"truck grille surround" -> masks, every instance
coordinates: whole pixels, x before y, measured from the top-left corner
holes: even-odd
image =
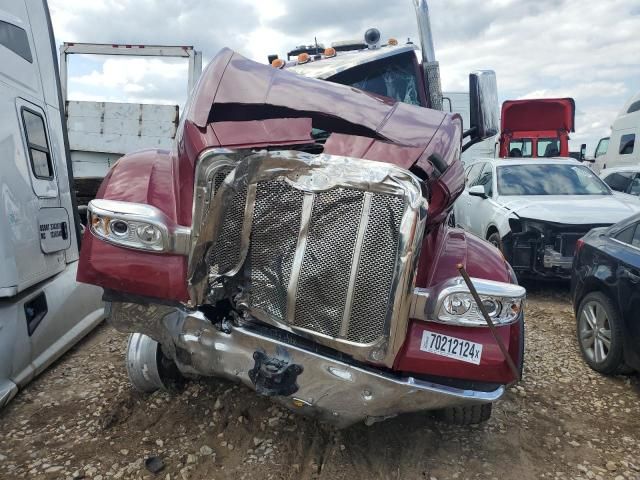
[[[192,300],[197,304],[206,302],[213,290],[222,291],[249,320],[253,318],[310,338],[360,359],[390,365],[404,338],[408,317],[409,295],[412,290],[415,266],[421,244],[427,205],[421,194],[419,180],[410,173],[393,165],[359,159],[292,152],[262,152],[255,154],[213,150],[201,160],[200,167],[213,181],[196,183],[214,189],[199,198],[213,198],[206,213],[195,211],[194,219],[202,218],[203,225],[195,239],[190,262],[190,284]],[[206,168],[210,162],[218,168]]]

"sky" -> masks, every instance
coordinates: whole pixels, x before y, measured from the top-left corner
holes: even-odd
[[[591,155],[600,138],[609,134],[611,124],[628,98],[640,89],[640,0],[430,0],[429,4],[436,58],[440,63],[443,91],[467,91],[468,73],[479,68],[496,70],[500,100],[572,96],[576,102],[576,132],[571,135],[571,150],[578,150],[581,143],[587,143]],[[223,47],[227,46],[256,61],[266,62],[269,54],[277,53],[282,57],[297,45],[313,43],[314,38],[327,45],[334,41],[361,38],[367,28],[377,27],[384,38],[419,41],[412,0],[325,0],[318,2],[286,0],[49,0],[56,42],[192,45],[202,52],[204,65]],[[187,62],[179,59],[172,60],[72,55],[69,64],[69,99],[81,100],[118,101],[149,103],[184,104],[187,94]]]

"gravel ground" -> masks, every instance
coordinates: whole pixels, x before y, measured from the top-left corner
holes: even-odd
[[[603,377],[590,370],[581,360],[574,336],[575,326],[566,286],[528,286],[525,379],[496,404],[492,419],[484,425],[468,428],[444,425],[426,414],[405,415],[370,427],[359,425],[341,431],[292,414],[243,387],[222,381],[191,382],[181,394],[138,394],[129,387],[123,360],[126,337],[103,325],[23,391],[0,414],[0,478],[69,479],[91,478],[95,480],[137,478],[184,479],[425,479],[462,479],[471,478],[504,479],[640,479],[640,383],[637,377]],[[159,455],[166,467],[155,476],[145,469],[144,459]]]

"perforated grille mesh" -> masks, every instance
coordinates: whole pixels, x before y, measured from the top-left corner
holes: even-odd
[[[398,235],[404,207],[404,199],[398,196],[377,194],[371,198],[370,212],[359,261],[350,318],[349,328],[347,332],[347,339],[357,343],[372,343],[384,334],[384,329],[390,304],[389,299],[394,276],[394,272],[398,249]]]
[[[211,198],[213,198],[229,173],[233,170],[233,166],[224,166],[217,169],[214,175],[213,180],[213,190],[211,193]]]
[[[240,260],[240,252],[242,229],[247,192],[246,183],[242,187],[235,191],[227,191],[222,193],[230,194],[231,200],[225,208],[222,224],[218,232],[217,238],[212,248],[208,253],[207,262],[210,268],[210,273],[214,275],[224,274],[237,266]]]
[[[299,233],[304,193],[292,188],[283,181],[273,180],[258,184],[254,210],[249,259],[250,283],[250,300],[252,308],[257,308],[282,321],[286,320],[287,310],[287,291]]]
[[[332,336],[338,336],[344,312],[349,283],[351,266],[363,204],[364,192],[342,188],[337,188],[319,193],[315,196],[310,227],[297,289],[294,325]]]

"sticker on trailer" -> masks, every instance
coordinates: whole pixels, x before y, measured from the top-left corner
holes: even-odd
[[[426,352],[441,356],[479,365],[481,360],[483,344],[424,330],[423,332],[420,350]]]
[[[66,208],[58,208],[40,208],[38,215],[39,231],[41,248],[42,252],[46,254],[68,249],[71,244],[71,233],[69,218]]]

